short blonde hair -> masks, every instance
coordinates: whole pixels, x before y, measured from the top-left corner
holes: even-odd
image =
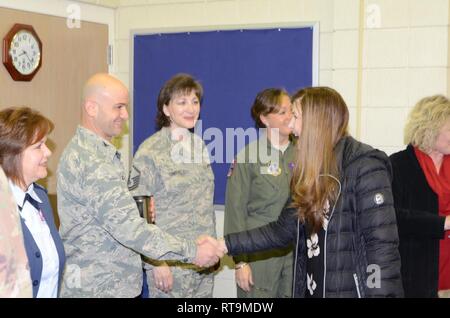
[[[440,130],[450,118],[450,102],[448,98],[442,95],[433,95],[422,99],[416,104],[410,113],[404,130],[404,140],[405,144],[410,144],[427,153],[433,149],[435,142]]]

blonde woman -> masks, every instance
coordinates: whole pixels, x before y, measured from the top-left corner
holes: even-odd
[[[450,101],[442,95],[436,95],[421,99],[411,111],[405,129],[404,142],[408,145],[406,149],[392,155],[391,159],[394,175],[392,187],[395,201],[400,240],[400,250],[402,266],[402,278],[406,297],[437,297],[439,290],[450,290],[450,241],[449,237],[450,221]]]
[[[277,221],[253,230],[225,236],[225,243],[229,254],[234,255],[296,244],[296,256],[294,260],[294,297],[401,297],[403,293],[400,274],[400,260],[397,229],[392,197],[389,160],[384,153],[354,139],[347,132],[349,115],[347,106],[337,91],[326,87],[300,89],[293,97],[294,131],[299,137],[296,153],[296,164],[291,184],[291,196]]]

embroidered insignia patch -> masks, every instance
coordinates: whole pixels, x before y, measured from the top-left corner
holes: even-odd
[[[278,164],[276,163],[270,163],[268,167],[267,168],[267,173],[272,175],[274,176],[278,176],[280,175],[282,171]]]
[[[133,166],[130,172],[129,178],[128,181],[128,187],[130,191],[135,189],[138,187],[140,180],[140,174],[141,176],[140,170]]]

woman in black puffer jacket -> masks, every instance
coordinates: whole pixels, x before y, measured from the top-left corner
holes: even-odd
[[[348,136],[348,109],[341,96],[334,89],[323,87],[301,89],[293,96],[294,130],[299,137],[297,152],[297,162],[291,184],[291,196],[278,220],[260,228],[224,236],[229,255],[234,255],[281,247],[294,243],[296,247],[294,282],[293,290],[295,297],[403,297],[400,269],[400,258],[398,248],[398,233],[391,189],[391,170],[388,158],[385,154]]]

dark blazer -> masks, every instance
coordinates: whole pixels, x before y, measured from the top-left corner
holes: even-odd
[[[59,274],[58,289],[59,289],[64,268],[65,260],[65,254],[63,245],[54,221],[53,212],[48,197],[46,189],[35,183],[34,186],[34,190],[41,200],[42,201],[39,205],[49,228],[59,256]],[[28,229],[23,219],[21,217],[21,223],[25,247],[29,262],[31,278],[33,289],[33,297],[37,297],[38,290],[40,285],[43,263],[40,251],[31,233]]]
[[[330,214],[325,249],[325,275],[324,297],[403,297],[400,269],[400,257],[398,249],[398,234],[391,190],[391,171],[388,157],[383,153],[350,137],[341,138],[335,149],[335,153],[340,173],[341,192],[335,207]],[[277,221],[252,230],[225,235],[225,241],[230,255],[234,255],[285,246],[292,243],[296,243],[294,290],[295,297],[304,297],[307,288],[306,273],[307,251],[304,225],[298,222],[295,208],[290,207],[289,199]],[[373,264],[380,269],[380,281],[378,286],[372,284]]]
[[[437,297],[439,269],[439,240],[443,238],[445,233],[444,229],[445,217],[439,216],[438,197],[429,186],[415,154],[413,146],[409,145],[406,149],[390,156],[393,169],[393,180],[392,187],[399,231],[401,260],[402,266],[402,280],[406,297]]]

